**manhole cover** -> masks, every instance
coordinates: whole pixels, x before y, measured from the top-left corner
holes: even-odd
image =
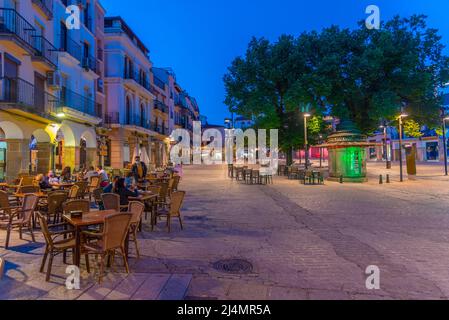
[[[223,260],[216,262],[213,264],[213,268],[218,271],[225,273],[234,274],[248,274],[252,273],[253,269],[253,265],[249,262],[245,260],[237,259],[230,259],[228,260]]]

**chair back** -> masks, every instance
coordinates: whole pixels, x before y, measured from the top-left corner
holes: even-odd
[[[163,201],[167,201],[166,200],[168,193],[168,183],[160,183],[159,186],[160,186],[159,199],[159,200]]]
[[[19,186],[29,186],[33,185],[35,178],[34,176],[33,176],[26,175],[22,176],[20,181]]]
[[[91,177],[89,188],[90,191],[93,191],[100,187],[100,177],[98,176],[95,176]]]
[[[61,213],[63,210],[63,206],[64,202],[66,202],[68,196],[66,192],[53,192],[48,195],[48,201],[47,199],[48,207],[48,213],[50,214],[54,214]]]
[[[63,204],[63,213],[65,214],[69,214],[74,211],[83,211],[81,212],[86,213],[90,212],[90,205],[89,200],[73,200],[67,202]]]
[[[172,193],[171,198],[170,208],[169,211],[171,216],[173,216],[177,217],[181,215],[181,212],[180,212],[185,196],[185,191],[177,191]]]
[[[76,195],[76,198],[80,198],[80,199],[84,198],[85,195],[89,186],[89,183],[86,181],[79,181],[81,182],[76,182],[75,185],[79,187],[78,191]]]
[[[159,195],[161,190],[161,186],[157,185],[153,185],[151,186],[147,186],[146,190],[151,193]]]
[[[128,206],[128,213],[131,213],[132,215],[131,223],[134,224],[139,224],[140,222],[145,209],[145,205],[143,203],[135,201],[131,201]]]
[[[19,193],[28,194],[36,193],[40,191],[40,188],[32,185],[27,185],[25,186],[21,186],[19,189]]]
[[[27,194],[24,198],[22,206],[23,220],[26,222],[30,223],[32,217],[36,209],[39,199],[36,195],[31,194]]]
[[[5,208],[6,208],[10,207],[9,198],[9,197],[8,193],[4,191],[0,191],[0,209]]]
[[[107,216],[105,219],[104,227],[103,250],[106,251],[121,247],[123,247],[129,228],[132,216],[132,214],[128,213],[118,213]]]
[[[71,199],[76,199],[80,188],[78,185],[75,185],[71,187],[69,191],[68,198]]]
[[[110,193],[106,193],[101,195],[102,200],[103,204],[105,210],[115,210],[119,212],[120,210],[120,197],[118,194]]]
[[[38,212],[37,214],[39,222],[40,227],[44,237],[46,243],[49,247],[53,247],[54,242],[52,237],[48,226],[47,219],[42,214]]]
[[[172,188],[173,191],[176,191],[178,188],[181,178],[181,176],[177,175],[176,175],[173,177],[174,181]]]
[[[100,202],[102,201],[102,195],[104,192],[102,188],[98,188],[94,190],[93,190],[92,194],[93,194],[95,202],[99,203]]]

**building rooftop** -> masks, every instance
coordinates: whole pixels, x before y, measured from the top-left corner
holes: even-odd
[[[106,33],[110,32],[114,32],[112,31],[117,28],[119,29],[126,34],[129,38],[142,52],[145,56],[149,56],[150,51],[145,45],[121,17],[117,16],[118,17],[105,17],[105,31]]]

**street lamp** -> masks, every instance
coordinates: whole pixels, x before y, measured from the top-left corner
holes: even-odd
[[[307,119],[312,116],[311,115],[310,113],[305,113],[304,116],[304,130],[305,148],[305,168],[307,171],[309,162],[308,145],[308,134],[307,123]]]
[[[403,182],[403,165],[402,152],[402,148],[403,142],[402,144],[403,128],[403,118],[407,117],[409,115],[403,114],[401,114],[398,119],[399,121],[399,152],[400,170],[400,182]]]
[[[383,150],[384,156],[386,163],[386,169],[391,169],[391,158],[389,157],[388,142],[388,131],[387,133],[388,128],[388,124],[386,122],[385,124],[380,126],[379,128],[383,130]]]
[[[449,117],[444,117],[443,115],[443,127],[442,125],[443,131],[443,137],[444,155],[445,174],[447,177],[448,175],[448,163],[447,150],[447,146],[446,127],[446,121],[448,121],[449,119]]]

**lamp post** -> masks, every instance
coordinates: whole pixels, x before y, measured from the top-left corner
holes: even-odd
[[[405,114],[401,114],[398,119],[399,121],[399,152],[400,170],[400,182],[403,182],[403,165],[402,148],[403,124],[403,118],[407,117],[407,115]]]
[[[388,127],[386,123],[380,126],[381,127],[379,128],[383,130],[383,150],[384,156],[386,163],[386,169],[391,169],[391,160],[389,156],[388,143],[388,131],[387,133]]]
[[[320,146],[320,168],[322,168],[323,156],[323,148]],[[319,136],[320,140],[320,145],[323,143],[323,136],[321,135]]]
[[[447,150],[447,146],[446,127],[446,121],[449,120],[449,117],[444,117],[444,114],[443,116],[443,122],[442,126],[443,132],[443,139],[444,157],[445,175],[446,176],[448,176],[448,163]]]
[[[304,116],[304,131],[305,149],[305,168],[307,171],[309,162],[308,145],[308,136],[307,119],[312,115],[308,113],[305,113]]]

